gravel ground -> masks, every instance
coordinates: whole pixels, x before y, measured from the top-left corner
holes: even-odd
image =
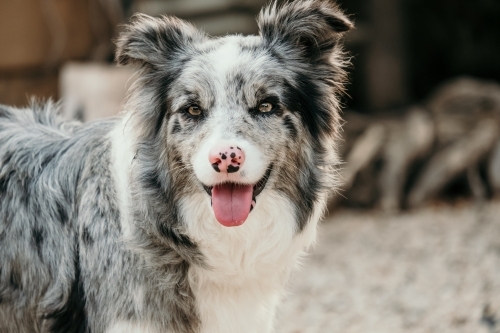
[[[319,241],[314,250],[304,261],[303,267],[293,275],[289,294],[280,311],[277,324],[277,333],[314,333],[319,332],[338,333],[414,333],[443,333],[447,332],[500,333],[500,201],[474,205],[468,202],[453,206],[435,206],[398,215],[385,215],[379,212],[359,212],[345,211],[334,214],[325,220],[321,227]]]

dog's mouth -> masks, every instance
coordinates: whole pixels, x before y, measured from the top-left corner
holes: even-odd
[[[248,216],[256,204],[256,197],[262,192],[266,185],[272,170],[272,164],[267,169],[263,177],[256,184],[245,184],[230,182],[221,183],[213,186],[203,186],[205,190],[211,197],[211,202],[213,211],[218,222],[227,227],[242,225],[246,220]]]

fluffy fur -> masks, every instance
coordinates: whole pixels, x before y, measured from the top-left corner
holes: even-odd
[[[327,195],[335,186],[336,147],[339,131],[339,97],[345,80],[344,57],[339,44],[340,36],[353,25],[334,3],[320,0],[290,2],[280,7],[273,4],[262,10],[258,19],[261,35],[212,38],[196,30],[192,25],[172,17],[153,18],[137,14],[117,42],[117,62],[122,65],[133,63],[140,65],[139,77],[129,94],[122,117],[88,124],[63,122],[56,115],[56,107],[50,103],[21,110],[0,106],[0,332],[74,332],[83,333],[120,332],[177,333],[272,332],[275,309],[297,258],[315,239],[317,223],[323,211]],[[207,188],[226,181],[253,184],[268,179],[245,223],[239,227],[227,228],[216,222]],[[246,163],[239,172],[224,175],[213,170],[206,157],[210,148],[222,142],[238,143],[246,151]],[[190,116],[186,110],[195,103],[204,112],[198,117]],[[263,101],[272,102],[273,112],[262,113],[257,109]]]

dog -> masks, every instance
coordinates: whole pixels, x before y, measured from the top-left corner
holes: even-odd
[[[339,163],[336,145],[340,134],[340,97],[344,90],[348,58],[342,50],[342,36],[354,25],[335,3],[324,0],[304,0],[266,6],[257,17],[260,35],[211,38],[185,21],[172,17],[155,18],[137,14],[117,40],[116,60],[119,65],[135,64],[138,68],[138,78],[129,92],[120,117],[83,124],[61,119],[54,103],[34,104],[25,109],[0,106],[0,332],[109,333],[196,333],[273,332],[275,312],[297,260],[315,240],[318,221],[322,216],[329,193],[337,186],[336,169]]]

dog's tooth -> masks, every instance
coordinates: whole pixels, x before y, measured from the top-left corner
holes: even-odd
[[[250,210],[251,211],[252,211],[256,204],[256,200],[257,199],[253,198],[251,203]]]

